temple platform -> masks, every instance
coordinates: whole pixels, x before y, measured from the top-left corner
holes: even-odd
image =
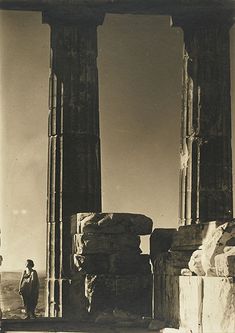
[[[77,332],[81,333],[86,332],[109,333],[132,333],[136,332],[141,333],[148,332],[148,328],[138,327],[119,327],[112,325],[103,325],[86,322],[65,320],[56,318],[57,319],[40,318],[35,320],[8,320],[6,319],[1,321],[1,332],[15,331],[20,332],[73,332]]]
[[[109,324],[105,325],[95,324],[94,323],[73,321],[55,318],[56,319],[48,318],[42,318],[35,320],[13,320],[15,319],[7,320],[5,319],[1,321],[1,332],[16,332],[20,333],[27,332],[36,332],[40,333],[53,332],[58,333],[62,332],[64,333],[68,332],[81,333],[89,332],[94,333],[144,333],[153,331],[157,333],[191,333],[191,331],[187,329],[183,328],[178,329],[169,327],[165,327],[161,329],[144,327],[132,326],[134,327],[120,327],[116,325]]]

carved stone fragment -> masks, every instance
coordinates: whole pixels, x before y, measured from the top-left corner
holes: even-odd
[[[228,241],[235,237],[235,222],[231,221],[223,224],[216,229],[212,236],[208,238],[206,242],[202,245],[201,250],[198,250],[193,253],[191,258],[189,262],[189,268],[198,275],[215,276],[217,275],[215,264],[215,257],[223,253]],[[219,268],[220,274],[222,274],[223,268]],[[224,272],[228,273],[224,266]],[[218,262],[220,260],[218,257]],[[223,259],[226,261],[228,259]]]
[[[153,222],[150,218],[146,216],[141,214],[121,213],[80,213],[76,214],[77,220],[77,233],[106,233],[110,234],[127,233],[132,233],[138,235],[146,235],[151,234]]]
[[[201,259],[203,268],[206,273],[207,276],[216,276],[215,267],[215,256],[221,253],[223,253],[224,248],[226,245],[227,241],[234,237],[235,237],[235,223],[234,221],[232,222],[228,222],[218,227],[215,232],[213,236],[203,245],[202,250],[202,257]]]
[[[201,260],[202,254],[202,250],[195,250],[192,255],[188,264],[188,266],[191,271],[192,272],[196,274],[196,275],[203,276],[205,275],[205,272],[202,266]]]

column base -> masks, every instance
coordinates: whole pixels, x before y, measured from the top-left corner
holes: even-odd
[[[45,317],[54,318],[64,318],[68,316],[69,314],[69,293],[71,281],[72,280],[59,278],[60,279],[52,278],[46,278],[46,300],[47,298],[46,306]]]

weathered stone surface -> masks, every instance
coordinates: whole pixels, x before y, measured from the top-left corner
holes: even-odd
[[[233,249],[235,247],[233,246],[225,246],[223,252],[224,250],[224,254],[225,253]],[[234,237],[233,239],[235,239]],[[228,242],[227,243],[228,245]]]
[[[230,64],[229,53],[230,41],[229,30],[232,25],[232,16],[223,17],[220,13],[216,18],[210,15],[195,15],[188,16],[183,14],[172,16],[173,25],[183,28],[184,36],[183,67],[183,85],[182,94],[183,100],[181,128],[181,142],[180,146],[181,154],[180,187],[180,217],[181,225],[187,225],[195,223],[202,223],[218,219],[222,221],[231,220],[233,215],[232,192],[232,160],[231,137],[231,108],[230,85]]]
[[[215,265],[215,256],[222,253],[226,244],[230,239],[235,237],[235,223],[234,221],[232,222],[228,222],[218,227],[212,237],[208,239],[206,243],[202,246],[202,253],[201,260],[203,269],[205,272],[207,276],[216,276]]]
[[[226,246],[235,246],[235,237],[230,239],[226,242]]]
[[[220,254],[215,256],[215,263],[216,275],[218,276],[231,277],[235,277],[235,247],[232,247],[232,248],[224,253]]]
[[[149,260],[149,255],[138,255],[134,254],[132,255],[122,252],[124,253],[120,253],[108,255],[103,254],[83,255],[74,255],[74,265],[77,267],[78,271],[82,271],[88,274],[116,274],[120,275],[137,274],[151,274],[151,266]]]
[[[205,274],[205,272],[202,266],[201,260],[202,254],[202,250],[195,250],[192,255],[188,264],[189,269],[197,275],[202,276],[206,275]]]
[[[235,223],[233,220],[232,222],[228,222],[221,225],[215,230],[213,234],[208,237],[202,246],[200,250],[194,252],[189,262],[189,268],[198,275],[216,276],[215,257],[223,252],[226,245],[228,241],[235,237]]]
[[[184,328],[191,329],[193,333],[196,332],[210,333],[214,332],[233,333],[235,332],[235,300],[234,296],[235,292],[235,284],[232,278],[211,277],[181,276],[179,279],[180,312],[180,326]]]
[[[191,256],[191,252],[189,251],[181,251],[183,252],[177,251],[171,251],[173,252],[168,252],[159,254],[156,258],[154,264],[154,274],[163,275],[174,275],[178,276],[181,274],[181,270],[188,267],[188,262]]]
[[[179,276],[167,275],[157,275],[157,273],[154,277],[154,318],[159,320],[164,321],[174,327],[179,327]]]
[[[178,329],[176,328],[166,327],[164,328],[163,328],[157,331],[157,333],[192,333],[192,331],[188,329],[182,328],[181,327]]]
[[[121,310],[117,308],[116,307],[113,311],[109,311],[109,312],[104,311],[98,314],[95,319],[95,323],[106,325],[106,324],[110,324],[115,327],[134,327],[139,329],[139,328],[143,327],[147,328],[147,327],[151,321],[151,317],[144,317],[140,315],[133,314],[130,312]]]
[[[102,253],[109,254],[117,252],[123,252],[121,251],[136,253],[141,253],[140,247],[140,237],[133,234],[100,234],[87,233],[83,234],[74,234],[74,247],[75,253],[83,255],[92,254]]]
[[[153,223],[151,219],[142,214],[120,213],[76,213],[77,221],[77,233],[106,233],[110,234],[127,233],[132,233],[138,235],[144,235],[151,234],[152,228]]]
[[[171,250],[175,251],[180,250],[178,251],[189,250],[195,250],[197,249],[209,239],[220,225],[224,223],[221,222],[213,221],[210,222],[201,224],[194,224],[181,227],[178,230],[175,234],[173,238],[173,241],[171,246]]]
[[[128,255],[128,253],[123,254],[123,255],[116,254],[110,255],[110,274],[119,274],[117,275],[125,274],[129,275],[130,274],[141,274],[146,275],[151,274],[151,266],[149,260],[149,255]]]
[[[179,276],[179,308],[180,326],[184,328],[190,328],[194,332],[200,332],[202,311],[203,284],[203,277],[187,276]]]
[[[158,319],[153,319],[150,323],[148,329],[150,331],[159,331],[161,329],[166,327],[166,323],[164,321],[156,320]]]
[[[158,254],[165,252],[167,252],[171,247],[172,242],[175,235],[177,231],[176,229],[164,229],[160,228],[158,229],[154,229],[153,232],[150,237],[150,256],[153,263],[155,259]]]
[[[203,333],[218,332],[235,333],[235,284],[233,278],[225,278],[215,277],[217,278],[204,277],[203,280],[204,283],[203,294],[202,323]]]
[[[151,15],[155,14],[160,15],[167,15],[169,16],[180,11],[186,14],[191,14],[196,10],[200,12],[202,5],[201,1],[197,0],[190,2],[186,0],[181,0],[179,3],[172,0],[163,3],[161,0],[157,0],[152,4],[146,4],[144,0],[132,0],[124,3],[122,0],[84,0],[67,2],[67,0],[0,0],[0,8],[3,9],[31,11],[44,11],[51,7],[56,9],[60,6],[67,9],[69,13],[80,12],[76,10],[78,5],[82,13],[91,12],[90,8],[94,8],[95,14],[97,10],[102,10],[103,12],[115,14],[143,14]],[[212,0],[208,3],[203,3],[203,8],[210,13],[215,14],[219,12],[224,14],[223,9],[232,12],[234,11],[234,2],[231,0]]]
[[[74,264],[77,270],[83,272],[87,274],[107,274],[109,270],[109,256],[104,254],[100,254],[80,255],[74,254]]]
[[[186,268],[182,268],[184,269],[181,269],[181,275],[186,276],[192,276],[193,275],[191,270]]]
[[[43,12],[43,22],[49,24],[51,29],[51,60],[49,106],[49,114],[48,133],[49,137],[48,154],[48,189],[47,200],[48,204],[47,211],[48,232],[47,255],[47,270],[48,282],[46,286],[48,296],[47,298],[46,314],[50,317],[66,317],[70,285],[70,275],[71,235],[70,224],[65,222],[69,216],[79,211],[101,211],[101,186],[99,120],[98,95],[97,50],[97,26],[102,23],[103,15],[89,18],[86,22],[74,20],[72,15],[66,15],[56,10]],[[67,21],[65,25],[65,15]]]
[[[121,310],[130,312],[134,314],[147,315],[151,315],[151,303],[152,281],[152,277],[150,274],[141,276],[131,275],[126,276],[110,275],[86,275],[85,286],[85,293],[89,303],[89,312],[94,313],[107,310],[112,311],[116,308]]]
[[[69,315],[73,318],[79,319],[81,320],[85,320],[88,315],[87,309],[88,305],[87,299],[85,295],[85,274],[80,272],[73,275],[70,286],[69,291]]]

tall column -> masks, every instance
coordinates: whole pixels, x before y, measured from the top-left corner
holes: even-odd
[[[70,226],[67,217],[78,212],[92,211],[97,212],[101,211],[101,184],[98,94],[97,51],[97,26],[103,22],[103,15],[92,15],[72,13],[60,13],[55,11],[43,13],[43,22],[49,23],[51,30],[51,63],[49,105],[49,146],[48,169],[48,195],[47,222],[48,226],[47,249],[47,304],[46,315],[50,317],[59,317],[66,316],[66,310],[68,306],[68,290],[70,282],[70,265],[71,245]]]
[[[233,215],[232,190],[232,165],[231,142],[231,112],[230,89],[230,56],[229,51],[230,47],[229,32],[232,22],[231,18],[221,13],[214,17],[209,13],[200,15],[195,13],[193,17],[173,17],[173,25],[182,27],[184,34],[183,75],[183,99],[181,133],[181,159],[180,182],[180,225],[208,222],[213,220],[222,221],[231,219]]]

